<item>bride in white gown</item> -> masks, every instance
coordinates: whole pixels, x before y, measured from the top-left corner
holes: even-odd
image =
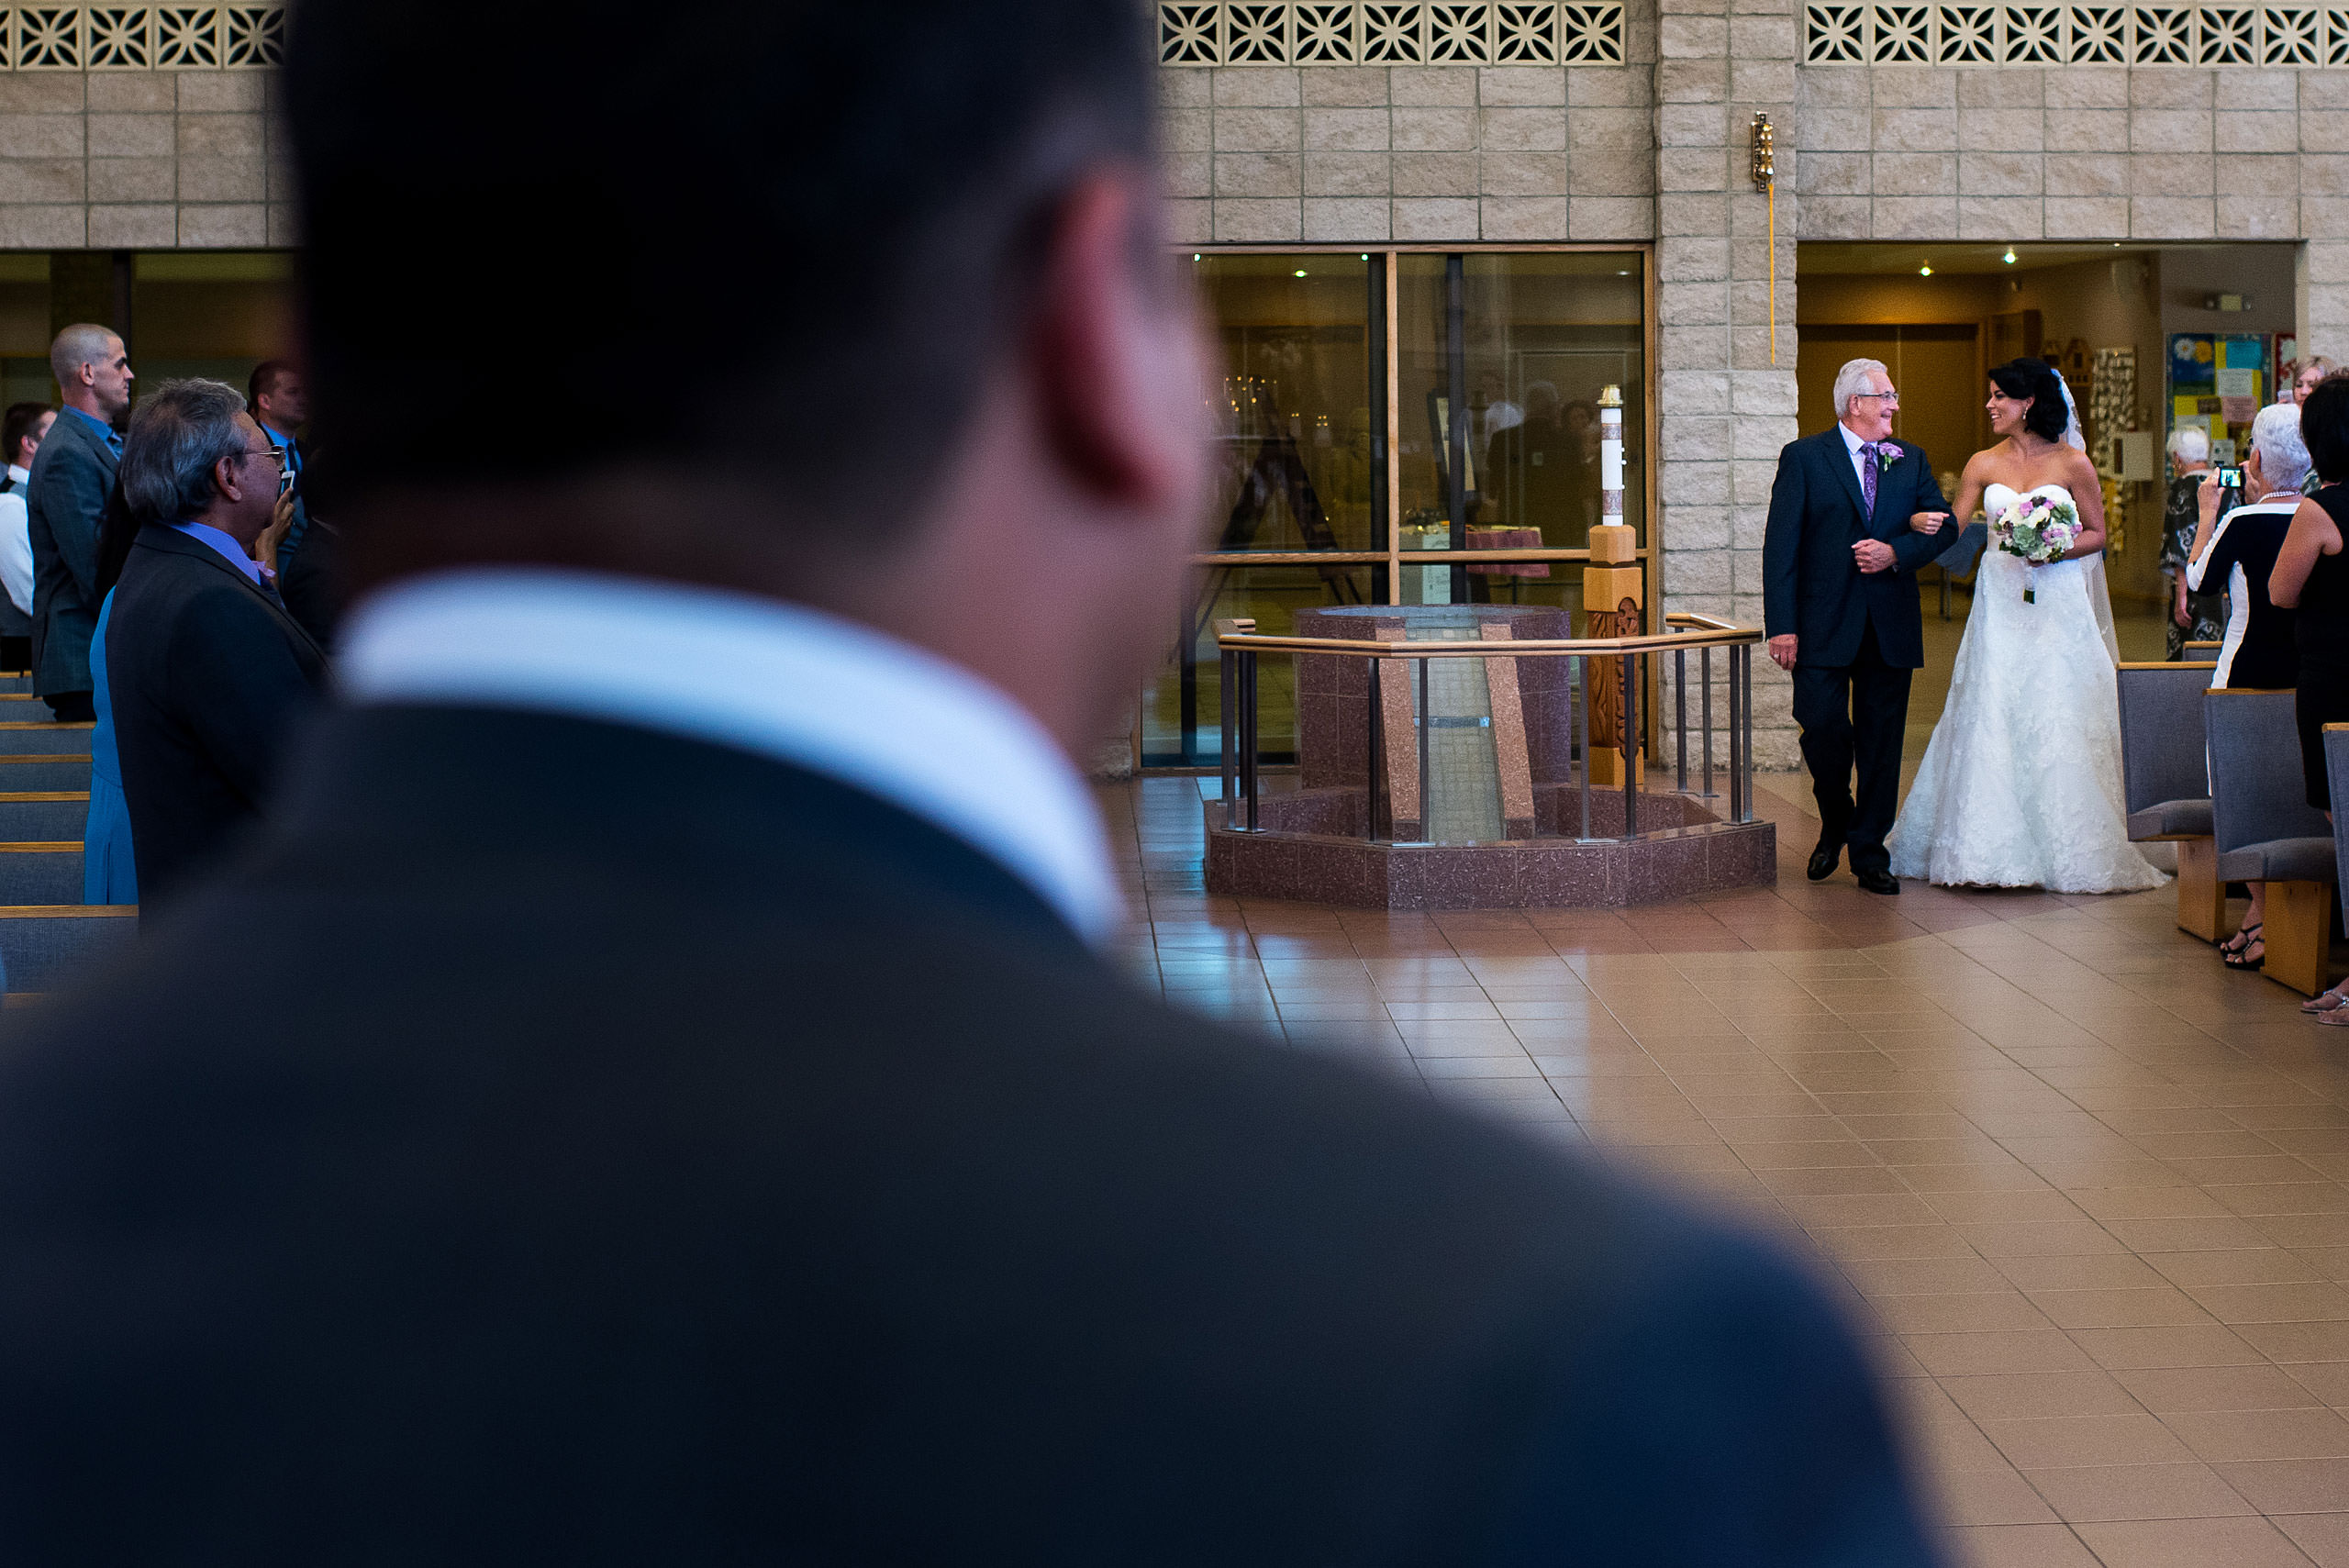
[[[2083,528],[2074,550],[2061,562],[2036,567],[1991,545],[1983,554],[1944,710],[1887,842],[1893,874],[1949,885],[2032,886],[2063,893],[2108,893],[2154,888],[2167,880],[2127,841],[2121,774],[2115,663],[2117,654],[2100,558],[2106,530],[2098,478],[2079,442],[2077,421],[2060,377],[2042,361],[2021,359],[1992,371],[1988,410],[1999,444],[1975,455],[1964,471],[1954,517],[1967,519],[1980,502],[1993,517],[2021,496],[2041,492],[2071,500]]]

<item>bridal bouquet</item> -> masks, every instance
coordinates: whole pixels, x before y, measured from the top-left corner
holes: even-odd
[[[2080,531],[2077,511],[2070,501],[2042,494],[2021,495],[1992,520],[1989,536],[1998,548],[2034,566],[2058,561],[2076,544]],[[2033,603],[2036,595],[2026,580],[2024,603]]]

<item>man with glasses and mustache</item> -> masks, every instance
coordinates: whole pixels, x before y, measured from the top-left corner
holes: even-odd
[[[258,814],[294,719],[308,706],[326,671],[323,651],[284,609],[271,569],[255,557],[268,550],[284,455],[250,415],[241,394],[219,382],[189,380],[166,383],[140,404],[131,420],[121,461],[122,504],[138,528],[109,610],[104,663],[132,833],[141,906],[150,911]]]
[[[1894,819],[1911,673],[1923,663],[1922,628],[1915,572],[1951,546],[1952,537],[1934,532],[1949,509],[1923,450],[1891,435],[1899,399],[1885,364],[1863,358],[1842,365],[1833,384],[1837,425],[1784,448],[1774,484],[1765,539],[1765,610],[1771,658],[1793,675],[1793,708],[1821,819],[1821,834],[1806,869],[1814,883],[1831,875],[1847,843],[1854,879],[1868,892],[1897,895],[1884,840]]]

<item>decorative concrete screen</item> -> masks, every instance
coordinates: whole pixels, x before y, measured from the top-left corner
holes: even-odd
[[[281,6],[24,6],[0,8],[0,70],[21,72],[267,70],[282,64],[286,11]]]
[[[1805,4],[1803,7],[1803,61],[1809,64],[2208,67],[2327,67],[2349,64],[2349,8],[2284,6],[1904,5]]]
[[[1158,6],[1160,61],[1178,65],[1486,65],[1621,64],[1625,58],[1623,6],[1619,0],[1469,3],[1393,3],[1383,0],[1163,0]]]

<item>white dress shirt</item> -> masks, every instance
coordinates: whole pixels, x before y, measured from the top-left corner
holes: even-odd
[[[0,586],[19,611],[30,614],[33,595],[33,563],[28,533],[28,514],[25,497],[29,474],[28,469],[10,463],[6,473],[15,483],[7,493],[0,495]]]
[[[961,839],[1020,878],[1090,942],[1111,937],[1124,914],[1097,807],[1085,782],[1047,732],[1008,695],[957,664],[857,624],[761,596],[641,579],[539,567],[457,571],[396,584],[368,598],[353,613],[335,672],[341,694],[353,704],[421,703],[513,707],[622,723],[765,754],[863,789]]]

